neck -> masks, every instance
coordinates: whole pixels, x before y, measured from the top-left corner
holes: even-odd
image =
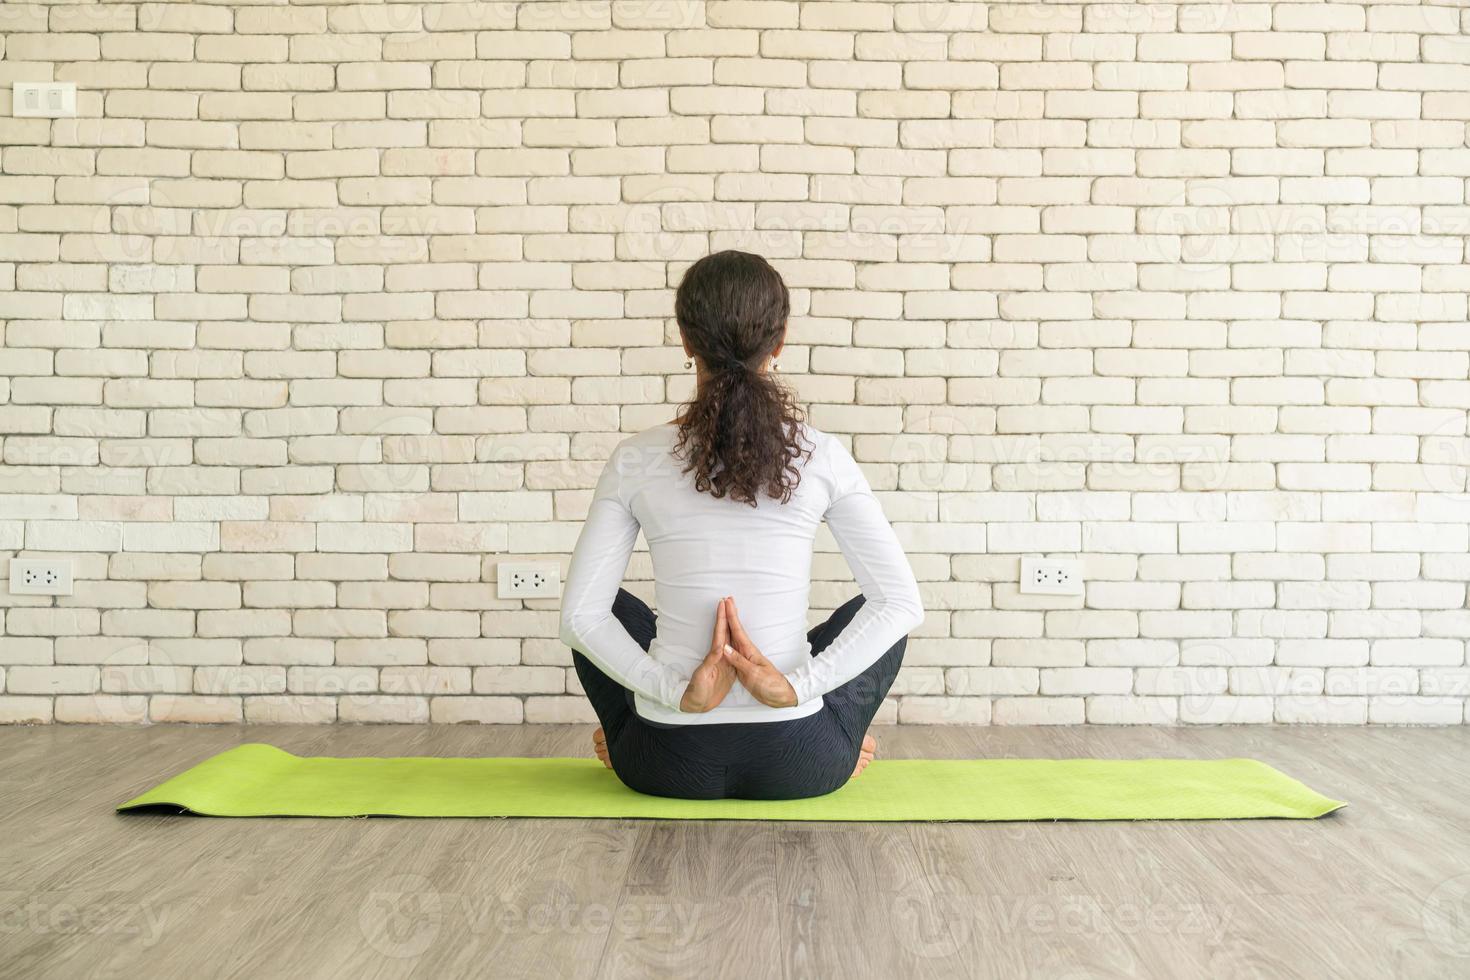
[[[696,359],[696,389],[702,391],[711,380],[713,375],[702,362]],[[763,375],[767,373],[771,363],[771,358],[767,357],[756,370],[757,374]]]
[[[699,397],[712,378],[712,373],[708,371],[702,362],[696,358],[696,391],[695,398]],[[771,361],[768,357],[756,372],[763,375],[767,373]],[[686,417],[683,413],[671,420],[671,424],[681,424]]]

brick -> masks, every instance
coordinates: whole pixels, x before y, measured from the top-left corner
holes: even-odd
[[[77,120],[0,119],[6,176],[0,179],[0,461],[0,550],[74,557],[76,596],[0,609],[1,722],[590,722],[555,629],[554,604],[508,604],[493,595],[495,564],[522,555],[566,559],[603,460],[620,435],[666,420],[690,391],[669,310],[680,267],[713,248],[745,247],[773,258],[793,289],[792,341],[781,363],[814,421],[853,447],[914,565],[931,609],[880,719],[905,723],[1048,724],[1464,723],[1466,488],[1469,395],[1463,242],[1467,69],[1453,44],[1463,18],[1452,5],[796,4],[752,0],[661,6],[615,3],[18,7],[5,42],[8,61],[51,65],[83,90]],[[1085,598],[1021,595],[1016,554],[1081,555],[1090,579]],[[850,595],[849,573],[825,530],[814,561],[814,603]],[[652,574],[640,551],[629,576]]]

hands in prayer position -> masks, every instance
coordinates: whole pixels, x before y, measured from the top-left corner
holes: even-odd
[[[745,631],[738,617],[733,596],[724,600],[727,612],[730,643],[723,648],[726,659],[734,668],[738,680],[761,703],[771,707],[790,707],[797,704],[796,691],[782,672],[764,656]]]
[[[720,601],[710,651],[694,672],[680,705],[681,712],[700,713],[711,710],[721,702],[737,679],[760,703],[773,707],[789,707],[797,704],[797,696],[790,682],[761,652],[751,640],[740,622],[733,597],[726,596]]]
[[[722,599],[719,606],[710,649],[706,657],[695,670],[680,703],[680,711],[688,713],[703,713],[717,706],[733,686],[736,676],[733,666],[728,663],[723,651],[728,646],[730,633],[726,610],[726,600]]]

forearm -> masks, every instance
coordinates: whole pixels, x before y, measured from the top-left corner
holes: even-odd
[[[796,692],[798,704],[819,698],[859,675],[923,621],[923,611],[915,588],[912,594],[867,601],[827,649],[787,676]]]
[[[825,650],[789,676],[800,703],[820,697],[862,673],[902,638],[921,624],[924,615],[918,587],[906,557],[877,500],[859,474],[848,477],[851,490],[832,502],[825,515],[827,524],[860,585],[865,601],[861,609]]]
[[[689,680],[650,657],[638,644],[611,612],[610,608],[602,616],[589,610],[564,610],[560,633],[562,642],[588,658],[599,670],[622,686],[647,699],[678,710]]]

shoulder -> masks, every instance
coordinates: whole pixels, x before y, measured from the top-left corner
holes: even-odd
[[[842,460],[851,458],[846,445],[836,436],[802,422],[802,436],[804,444],[810,451],[810,465],[818,465],[825,468],[835,463],[840,464]]]
[[[603,482],[617,486],[632,485],[652,475],[664,473],[668,470],[668,458],[677,437],[677,428],[666,424],[641,431],[624,437],[613,447],[604,469]]]
[[[677,437],[677,426],[671,423],[665,423],[626,436],[616,445],[615,452],[628,449],[637,450],[652,448],[666,448],[674,443]]]
[[[801,432],[803,448],[809,451],[803,466],[803,477],[816,479],[825,486],[830,496],[839,496],[849,481],[851,472],[857,467],[843,441],[836,436],[803,422]]]
[[[818,428],[803,420],[799,425],[799,440],[803,449],[808,452],[813,460],[832,452],[832,446],[841,449],[841,442],[834,436]]]
[[[847,494],[866,487],[866,479],[861,468],[852,455],[845,442],[836,436],[810,426],[805,426],[804,431],[812,451],[805,468],[807,474],[817,477],[826,488],[830,499],[834,500]]]

